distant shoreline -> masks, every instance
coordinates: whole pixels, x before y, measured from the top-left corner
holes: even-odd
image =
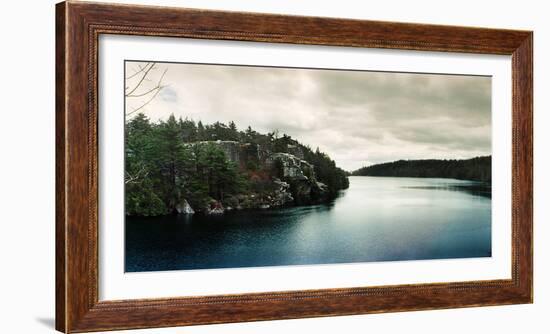
[[[429,159],[421,160],[401,160],[364,167],[350,173],[350,176],[374,176],[397,177],[437,178],[477,181],[491,184],[491,156],[485,156],[468,159],[458,160]]]
[[[351,177],[349,178],[358,177],[365,177],[384,178],[388,178],[392,177],[397,178],[418,178],[429,179],[427,178],[434,179],[441,179],[448,180],[465,181],[476,182],[482,184],[488,184],[486,185],[491,186],[490,182],[475,180],[465,179],[461,179],[450,177],[443,177],[421,176],[405,176],[375,175],[351,175],[347,177]]]

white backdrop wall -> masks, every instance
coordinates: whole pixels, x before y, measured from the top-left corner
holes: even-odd
[[[2,273],[0,277],[0,333],[53,333],[54,301],[54,77],[55,72],[54,49],[54,0],[30,0],[23,2],[5,2],[0,5],[0,18],[2,42],[0,80],[0,207],[1,211],[0,254]],[[550,308],[550,274],[545,257],[550,255],[550,229],[547,223],[550,217],[550,209],[547,203],[550,165],[545,143],[550,142],[550,117],[546,111],[550,110],[549,79],[550,68],[550,28],[544,1],[525,0],[520,3],[508,1],[381,1],[371,2],[347,0],[334,1],[304,0],[300,1],[282,0],[247,1],[232,0],[220,1],[132,0],[127,2],[131,3],[304,15],[329,16],[368,19],[535,30],[535,303],[531,305],[506,306],[309,319],[131,331],[126,333],[255,333],[310,332],[331,333],[337,331],[348,333],[380,332],[437,333],[548,333],[548,327],[545,316]]]

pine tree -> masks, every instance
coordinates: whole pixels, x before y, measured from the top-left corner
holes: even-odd
[[[239,141],[240,137],[239,132],[237,128],[235,123],[232,121],[230,121],[229,125],[228,138],[229,136],[228,140]]]
[[[171,115],[166,122],[161,122],[155,131],[157,131],[155,141],[156,155],[155,159],[156,167],[160,174],[160,178],[158,184],[163,199],[169,209],[174,210],[182,198],[181,194],[181,190],[184,186],[185,176],[184,174],[187,168],[186,163],[188,163],[189,150],[185,146],[181,138],[181,129],[173,115]]]
[[[186,142],[192,142],[197,141],[197,128],[194,121],[187,118],[186,117],[183,121],[180,116],[178,123],[178,124],[181,130],[181,136],[183,141]]]
[[[202,141],[206,140],[205,129],[202,122],[200,120],[197,124],[197,141]]]

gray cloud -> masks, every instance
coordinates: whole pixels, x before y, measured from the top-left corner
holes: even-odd
[[[176,90],[169,86],[166,86],[168,87],[164,87],[160,92],[159,95],[162,100],[166,102],[177,102],[178,98],[178,95]]]
[[[155,82],[154,76],[167,69],[164,82],[170,86],[143,110],[153,120],[167,118],[170,114],[210,123],[217,121],[226,122],[233,120],[241,130],[250,125],[262,133],[277,129],[282,133],[287,133],[302,142],[325,151],[344,169],[353,170],[364,165],[401,159],[444,158],[464,158],[491,153],[491,77],[427,74],[321,70],[187,64],[158,64],[159,70],[154,73],[151,82]],[[127,63],[129,70],[136,63]]]

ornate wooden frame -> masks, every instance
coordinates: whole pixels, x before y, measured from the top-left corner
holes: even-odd
[[[506,30],[308,17],[105,4],[67,1],[56,6],[56,253],[56,329],[65,332],[77,332],[295,318],[524,303],[532,303],[532,166],[533,40],[531,31]],[[146,35],[225,40],[235,40],[435,51],[512,55],[512,94],[513,131],[512,156],[512,278],[499,280],[315,290],[193,297],[114,301],[98,301],[97,213],[98,209],[97,158],[97,104],[98,38],[100,34]]]

